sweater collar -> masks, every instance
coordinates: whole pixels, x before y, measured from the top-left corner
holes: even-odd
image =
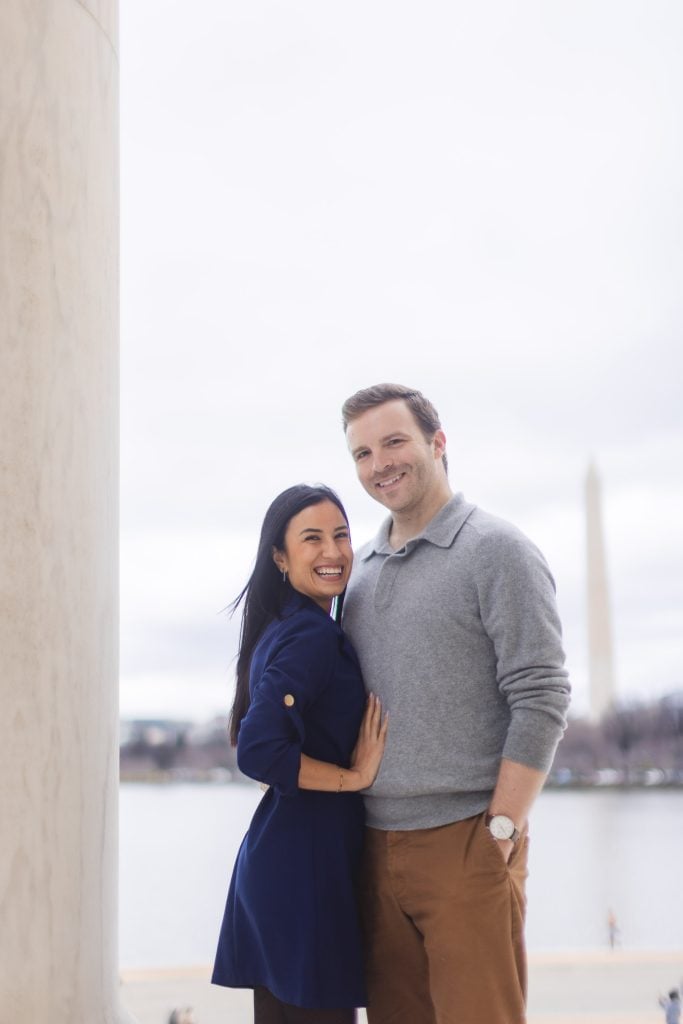
[[[406,543],[405,548],[400,550],[410,551],[422,541],[426,541],[438,547],[446,548],[450,547],[457,534],[476,506],[466,501],[462,493],[457,493],[441,508],[420,533]],[[393,518],[388,517],[383,522],[375,538],[369,542],[368,548],[360,557],[363,562],[376,554],[389,555],[398,553],[389,543],[389,535]]]

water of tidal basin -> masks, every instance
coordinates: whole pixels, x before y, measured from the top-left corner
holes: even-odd
[[[607,945],[607,911],[615,911],[623,948],[680,949],[683,945],[683,790],[643,791],[544,791],[534,808],[531,827],[527,938],[530,950],[591,949]],[[212,961],[233,861],[261,792],[256,785],[128,785],[120,787],[120,962],[123,967],[204,965]]]

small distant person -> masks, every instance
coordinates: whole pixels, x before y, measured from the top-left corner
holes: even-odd
[[[618,942],[619,934],[619,930],[616,917],[612,909],[608,911],[607,925],[608,929],[608,940],[610,949],[614,949]]]
[[[198,1024],[192,1008],[190,1007],[180,1007],[173,1010],[170,1015],[168,1022],[168,1024]]]
[[[248,776],[268,786],[239,851],[230,886],[212,977],[213,984],[254,989],[254,1024],[351,1024],[356,1018],[355,1008],[366,1004],[356,885],[363,843],[364,810],[360,791],[372,784],[381,760],[388,726],[377,698],[366,696],[357,656],[331,611],[345,592],[353,561],[348,519],[338,496],[325,486],[296,485],[281,493],[270,505],[263,522],[254,571],[233,607],[244,601],[231,729],[239,767]]]
[[[665,1010],[665,1024],[680,1024],[681,1018],[681,1006],[679,990],[674,988],[668,993],[668,997],[659,996],[659,1005]]]
[[[378,695],[392,720],[379,776],[365,798],[368,823],[361,907],[367,923],[369,1024],[520,1024],[525,1020],[526,972],[524,933],[528,814],[544,782],[565,725],[569,688],[552,576],[540,551],[516,527],[480,509],[450,488],[446,461],[446,438],[434,406],[419,391],[397,384],[382,384],[359,391],[344,403],[342,414],[347,443],[362,487],[389,512],[375,538],[359,550],[344,607],[343,626],[357,649],[367,688]]]

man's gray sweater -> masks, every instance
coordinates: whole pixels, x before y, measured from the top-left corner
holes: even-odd
[[[553,579],[541,553],[517,528],[469,503],[458,493],[438,512],[422,533],[395,552],[388,542],[391,519],[385,521],[376,538],[358,552],[344,605],[344,627],[358,653],[367,689],[378,695],[389,714],[387,746],[378,777],[366,796],[368,825],[381,829],[417,829],[442,825],[481,813],[487,806],[497,778],[501,757],[547,772],[566,723],[569,692]]]

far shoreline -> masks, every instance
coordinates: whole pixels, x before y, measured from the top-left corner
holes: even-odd
[[[239,773],[233,773],[226,769],[214,769],[193,771],[185,769],[154,770],[150,769],[138,771],[121,771],[119,780],[121,785],[198,785],[221,786],[235,785],[245,787],[259,786],[258,783]],[[557,782],[550,779],[545,784],[543,791],[564,792],[613,792],[676,791],[683,790],[683,781],[666,780],[661,782],[645,781],[612,781],[593,782],[587,781]]]

